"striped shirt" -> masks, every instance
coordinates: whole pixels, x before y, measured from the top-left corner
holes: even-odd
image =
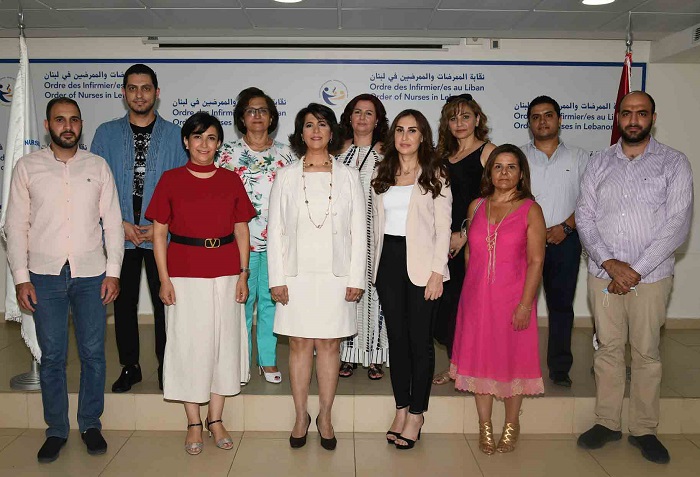
[[[693,199],[692,170],[687,157],[682,153],[658,142],[652,137],[643,154],[629,160],[622,151],[621,142],[593,155],[590,160],[583,178],[576,210],[576,222],[582,242],[589,255],[587,271],[598,278],[611,279],[601,266],[608,259],[616,259],[627,263],[642,276],[642,283],[652,283],[673,275],[675,259],[674,252],[686,239],[689,233]]]
[[[556,150],[550,158],[535,146],[532,141],[525,145],[520,147],[527,157],[530,170],[531,182],[531,189],[536,201],[542,208],[547,228],[560,224],[570,217],[574,212],[579,192],[581,180],[590,156],[589,152],[574,146],[570,146],[560,142]]]

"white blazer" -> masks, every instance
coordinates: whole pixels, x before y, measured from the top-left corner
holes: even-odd
[[[333,254],[332,271],[335,276],[349,276],[347,287],[365,289],[367,242],[365,199],[358,171],[330,158],[333,162],[332,171],[332,188],[330,212],[330,224],[333,236]],[[269,205],[267,246],[269,287],[286,285],[286,277],[298,275],[297,250],[300,240],[303,246],[304,237],[297,238],[297,229],[299,213],[304,204],[301,176],[303,168],[303,160],[299,160],[278,170],[271,192]]]

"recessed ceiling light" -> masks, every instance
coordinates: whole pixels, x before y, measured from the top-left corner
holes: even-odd
[[[275,0],[276,2],[283,3],[298,3],[302,1],[303,0]]]
[[[591,5],[595,6],[596,5],[604,5],[609,4],[614,2],[616,0],[582,0],[583,5]]]

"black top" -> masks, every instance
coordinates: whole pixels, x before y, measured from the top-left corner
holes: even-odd
[[[455,232],[459,231],[463,222],[467,217],[468,208],[470,203],[480,195],[480,184],[484,168],[481,162],[481,155],[486,143],[462,159],[455,163],[447,162],[447,167],[449,175],[451,191],[453,197],[451,230]]]
[[[142,127],[130,124],[133,133],[134,151],[134,170],[133,193],[134,221],[137,226],[140,222],[144,185],[146,170],[146,161],[149,145],[155,122],[155,120],[147,126]]]

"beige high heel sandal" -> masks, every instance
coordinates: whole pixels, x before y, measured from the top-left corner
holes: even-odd
[[[479,422],[479,431],[480,435],[479,440],[479,449],[484,453],[488,455],[493,455],[496,449],[493,434],[493,429],[491,421],[488,421],[483,423]]]
[[[496,451],[500,453],[506,453],[511,452],[515,450],[515,446],[519,438],[520,428],[519,424],[513,423],[505,423],[502,434],[500,438],[497,446]]]

